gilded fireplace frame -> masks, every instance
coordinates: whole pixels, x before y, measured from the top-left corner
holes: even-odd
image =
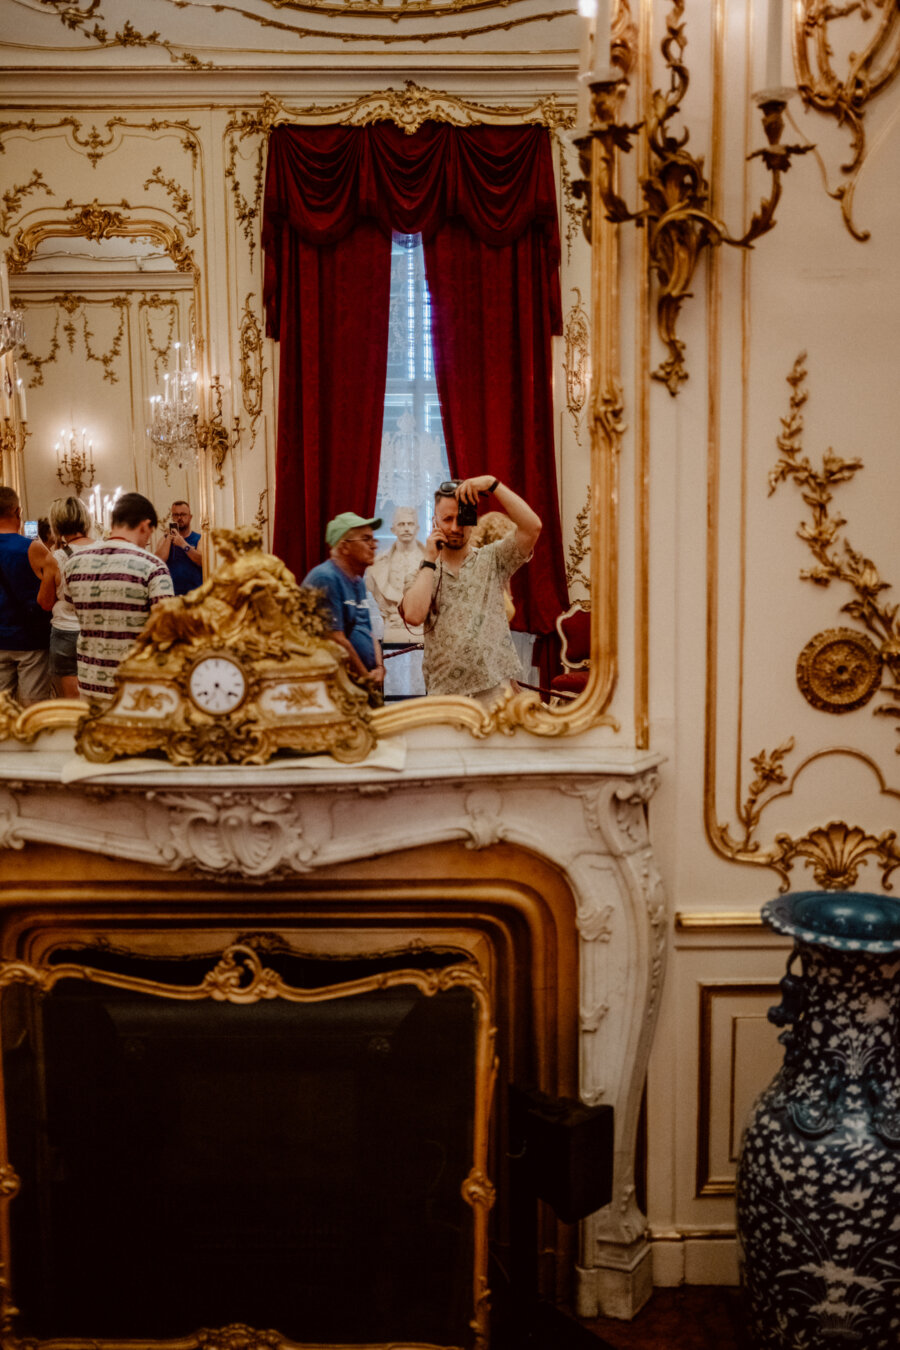
[[[66,944],[64,925],[41,936],[33,960],[0,959],[0,1025],[3,1017],[3,991],[20,984],[48,994],[60,981],[74,979],[166,999],[188,1002],[207,1000],[248,1006],[272,998],[300,1004],[318,1003],[399,987],[412,987],[428,998],[457,987],[471,994],[475,1015],[471,1165],[461,1187],[461,1197],[472,1213],[473,1235],[471,1330],[473,1350],[485,1350],[489,1337],[488,1223],[496,1192],[488,1175],[491,1108],[498,1066],[489,974],[482,969],[476,951],[467,952],[462,942],[458,961],[439,969],[395,968],[360,978],[311,989],[292,986],[264,962],[273,939],[266,933],[227,943],[217,956],[210,957],[210,968],[197,986],[174,985],[70,961],[50,965],[52,950]],[[16,1309],[10,1207],[20,1189],[20,1180],[8,1152],[3,1065],[0,1059],[0,1257],[3,1275],[0,1279],[0,1348],[18,1350],[26,1344],[33,1350],[129,1350],[152,1345],[167,1350],[345,1350],[339,1346],[295,1342],[274,1331],[232,1324],[214,1330],[200,1329],[186,1337],[164,1340],[61,1337],[22,1340],[15,1334]],[[460,1350],[455,1346],[391,1341],[390,1350]],[[355,1344],[351,1350],[387,1350],[378,1344]],[[288,943],[273,948],[303,954]],[[393,954],[402,960],[402,948]]]

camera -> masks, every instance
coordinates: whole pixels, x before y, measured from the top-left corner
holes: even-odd
[[[458,499],[457,522],[459,528],[477,525],[478,514],[477,504],[469,502],[465,500]]]

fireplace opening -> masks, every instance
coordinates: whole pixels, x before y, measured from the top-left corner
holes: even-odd
[[[271,1328],[298,1343],[360,1345],[391,1342],[463,1347],[478,1344],[478,1294],[486,1260],[487,1129],[493,1071],[490,996],[476,962],[465,952],[432,948],[331,959],[260,946],[247,938],[218,953],[177,957],[111,950],[103,944],[56,948],[37,971],[1,991],[2,1065],[7,1158],[20,1182],[8,1209],[11,1294],[18,1338],[169,1339],[229,1323]]]

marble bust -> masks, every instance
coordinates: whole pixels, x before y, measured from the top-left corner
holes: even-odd
[[[415,507],[397,507],[392,518],[391,529],[396,538],[391,547],[380,554],[366,571],[366,584],[378,607],[384,621],[384,643],[407,643],[421,639],[422,628],[407,628],[398,612],[398,605],[404,592],[414,579],[424,552],[424,546],[417,538],[418,524]]]

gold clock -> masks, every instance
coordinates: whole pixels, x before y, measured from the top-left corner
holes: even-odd
[[[317,593],[300,587],[282,561],[262,551],[258,530],[216,531],[213,539],[224,564],[196,591],[160,602],[117,673],[113,701],[93,707],[77,727],[76,749],[93,762],[158,752],[177,764],[265,763],[277,752],[326,753],[343,762],[361,761],[374,747],[376,738],[369,719],[366,691],[354,684],[347,673],[344,652],[326,636],[331,626]]]
[[[246,698],[248,687],[247,677],[240,664],[229,655],[221,654],[211,654],[200,657],[189,671],[187,684],[189,696],[198,709],[212,715],[219,716],[234,712]]]

